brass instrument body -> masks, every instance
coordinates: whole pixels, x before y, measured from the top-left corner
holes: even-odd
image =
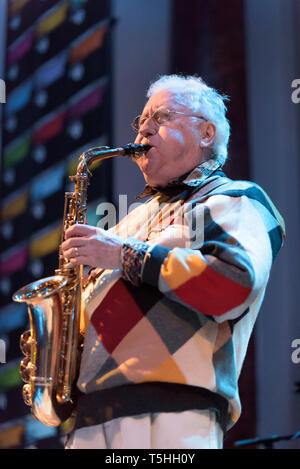
[[[79,328],[81,304],[82,272],[84,266],[73,266],[62,254],[60,244],[59,251],[59,267],[55,272],[54,276],[38,280],[19,289],[13,296],[14,301],[27,303],[30,323],[30,330],[23,333],[20,340],[20,346],[25,358],[21,361],[20,370],[23,381],[27,384],[23,385],[23,398],[25,403],[31,407],[32,414],[40,421],[47,426],[58,426],[71,415],[75,403],[73,392],[79,366],[80,354],[79,350],[80,340]],[[76,175],[69,177],[75,184],[74,192],[66,192],[61,241],[64,242],[66,230],[75,223],[85,223],[87,206],[87,189],[91,175],[89,168],[92,163],[100,160],[117,156],[137,155],[146,151],[150,147],[143,145],[129,145],[114,149],[106,147],[97,147],[89,150],[80,156],[77,168]]]
[[[61,419],[52,403],[56,398],[56,388],[59,362],[58,357],[59,346],[61,341],[62,335],[63,313],[60,291],[67,283],[67,279],[61,276],[53,276],[29,285],[29,287],[24,287],[17,292],[14,296],[15,301],[27,301],[30,323],[30,330],[22,334],[20,341],[20,347],[25,356],[21,363],[21,374],[23,379],[26,383],[23,387],[23,398],[25,403],[31,406],[32,412],[37,419],[49,426],[56,426],[60,424]],[[31,293],[34,289],[38,290],[36,294]],[[51,291],[46,291],[49,284]],[[56,284],[56,288],[52,287]]]

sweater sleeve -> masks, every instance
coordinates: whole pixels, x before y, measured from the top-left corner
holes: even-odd
[[[250,183],[244,188],[235,188],[213,195],[197,204],[197,200],[190,204],[187,218],[196,226],[196,231],[190,228],[191,238],[188,247],[167,247],[161,244],[155,244],[146,251],[140,276],[142,281],[157,288],[167,297],[212,318],[218,322],[237,318],[244,314],[260,293],[266,286],[272,264],[283,242],[284,236],[284,222],[269,198],[259,186]]]

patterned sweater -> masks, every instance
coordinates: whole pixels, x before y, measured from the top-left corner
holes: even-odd
[[[269,198],[259,186],[251,182],[229,180],[211,160],[202,164],[182,180],[176,181],[160,193],[147,187],[145,195],[154,194],[146,203],[141,203],[111,230],[127,239],[123,249],[123,270],[93,271],[94,279],[87,284],[84,293],[84,308],[86,331],[78,387],[86,398],[80,408],[76,427],[95,424],[122,414],[135,414],[144,411],[166,411],[193,408],[213,407],[218,413],[226,401],[225,420],[222,424],[223,429],[231,427],[239,418],[241,410],[238,388],[238,380],[252,330],[264,296],[271,267],[284,239],[284,221]],[[117,414],[115,408],[124,409]]]

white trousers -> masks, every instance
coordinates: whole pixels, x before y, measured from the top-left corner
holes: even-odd
[[[194,410],[174,413],[164,413],[144,414],[132,417],[123,417],[112,420],[103,424],[87,427],[80,428],[73,433],[67,442],[65,448],[68,449],[222,449],[223,445],[223,433],[218,423],[216,422],[215,413],[209,410],[199,411]]]

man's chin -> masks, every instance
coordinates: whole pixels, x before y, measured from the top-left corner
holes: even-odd
[[[150,186],[155,188],[164,187],[168,184],[164,182],[160,179],[156,177],[147,175],[144,174],[144,178],[147,185],[148,184]]]
[[[143,173],[146,184],[150,185],[150,186],[154,187],[156,186],[156,182],[155,178],[151,177],[152,176],[144,172]]]
[[[144,159],[144,155],[143,157],[142,155],[143,161],[138,162],[141,164],[138,164],[141,171],[144,177],[146,184],[147,184],[153,187],[163,187],[163,182],[161,178],[161,166],[154,164],[154,161],[150,159]]]

